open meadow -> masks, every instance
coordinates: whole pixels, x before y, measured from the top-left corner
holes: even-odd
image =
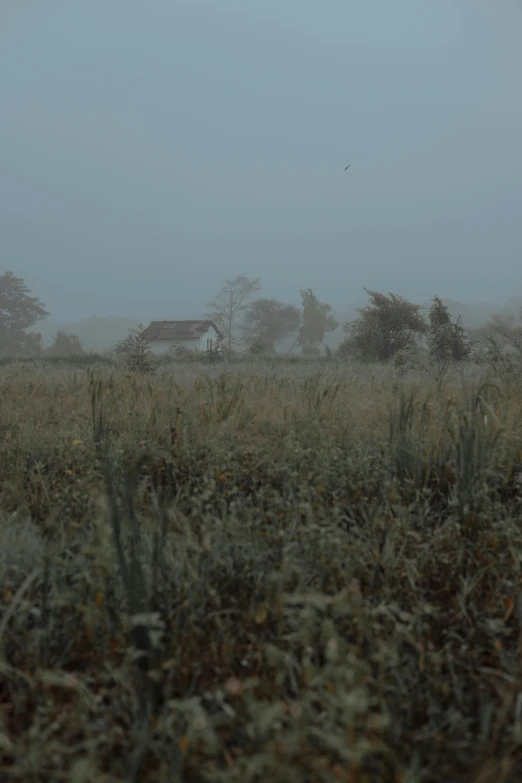
[[[253,360],[236,364],[161,363],[151,376],[101,364],[5,362],[0,369],[0,780],[13,781],[244,783],[354,783],[522,780],[522,393],[471,365],[440,384],[380,367],[366,368],[335,360]]]

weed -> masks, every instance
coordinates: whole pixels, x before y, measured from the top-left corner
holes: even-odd
[[[460,378],[397,377],[392,368],[360,366],[343,361],[232,357],[225,365],[176,359],[158,365],[157,373],[127,371],[116,364],[3,363],[0,368],[0,775],[4,780],[151,781],[347,781],[519,780],[522,770],[522,671],[520,666],[522,533],[519,526],[522,480],[520,397],[509,382],[494,383],[469,365]]]

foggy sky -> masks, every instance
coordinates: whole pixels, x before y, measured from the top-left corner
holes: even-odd
[[[13,270],[41,298],[56,321],[98,316],[133,315],[147,319],[199,317],[223,280],[241,273],[261,277],[264,295],[299,303],[299,289],[309,287],[338,310],[366,300],[361,286],[399,293],[419,303],[437,295],[465,301],[504,300],[522,293],[522,9],[518,0],[439,0],[427,4],[414,0],[266,0],[257,3],[246,0],[97,0],[2,0],[0,11],[0,271]]]

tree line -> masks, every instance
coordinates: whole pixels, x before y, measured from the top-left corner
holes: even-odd
[[[290,336],[295,336],[295,341],[291,349],[297,346],[301,347],[304,355],[313,355],[319,352],[326,333],[333,331],[337,328],[338,324],[332,314],[331,305],[320,301],[311,289],[301,290],[301,309],[291,304],[281,302],[274,298],[259,298],[249,301],[250,297],[261,289],[260,278],[251,279],[243,274],[225,282],[216,297],[207,304],[206,317],[212,319],[222,335],[225,349],[229,352],[238,347],[242,347],[254,354],[276,354],[276,345]]]
[[[393,363],[398,370],[423,369],[440,379],[449,366],[473,357],[477,359],[485,355],[500,369],[514,357],[522,360],[522,327],[493,316],[476,340],[464,329],[460,317],[453,321],[448,308],[437,295],[433,298],[427,316],[422,312],[423,308],[394,293],[385,294],[365,288],[369,303],[357,311],[357,318],[342,325],[344,338],[336,351],[338,356],[350,356],[361,362]],[[278,344],[290,337],[294,339],[289,352],[299,346],[305,356],[318,356],[326,334],[335,330],[339,326],[328,303],[321,302],[311,288],[300,290],[301,306],[297,307],[274,298],[253,297],[261,291],[260,279],[239,275],[225,281],[214,299],[207,303],[205,317],[213,320],[221,334],[225,356],[240,350],[256,355],[276,355]],[[0,356],[36,356],[42,353],[41,334],[26,332],[29,328],[48,315],[44,304],[30,292],[23,279],[6,271],[0,278]],[[59,329],[46,353],[63,356],[83,352],[78,336]]]
[[[415,368],[428,369],[421,361],[425,357],[430,364],[430,371],[441,376],[449,365],[469,358],[473,349],[474,341],[465,331],[459,318],[453,321],[447,307],[438,296],[433,297],[427,318],[421,313],[422,307],[396,294],[385,294],[364,288],[370,300],[367,306],[358,310],[358,317],[351,322],[343,324],[344,338],[337,351],[341,355],[349,355],[362,362],[394,362],[398,369]],[[207,317],[212,319],[224,337],[224,344],[229,352],[241,345],[251,352],[258,354],[276,354],[276,344],[291,335],[296,337],[291,349],[299,345],[304,355],[318,355],[326,334],[336,329],[338,325],[330,305],[320,301],[311,289],[301,290],[301,308],[269,298],[250,298],[261,289],[260,280],[240,275],[225,282],[217,297],[207,304]]]

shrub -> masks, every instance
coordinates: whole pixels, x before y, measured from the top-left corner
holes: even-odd
[[[146,374],[151,374],[155,372],[156,366],[150,346],[150,338],[148,337],[147,330],[143,328],[143,324],[140,323],[136,329],[130,329],[130,334],[123,340],[118,342],[114,350],[116,354],[124,357],[125,361],[125,367],[128,371]]]
[[[350,353],[363,362],[386,362],[392,359],[397,352],[415,345],[418,337],[426,332],[427,326],[420,312],[420,305],[413,304],[402,297],[391,293],[387,295],[365,289],[371,300],[369,305],[359,310],[359,318],[352,322],[342,325],[348,337],[340,347],[340,353]]]

